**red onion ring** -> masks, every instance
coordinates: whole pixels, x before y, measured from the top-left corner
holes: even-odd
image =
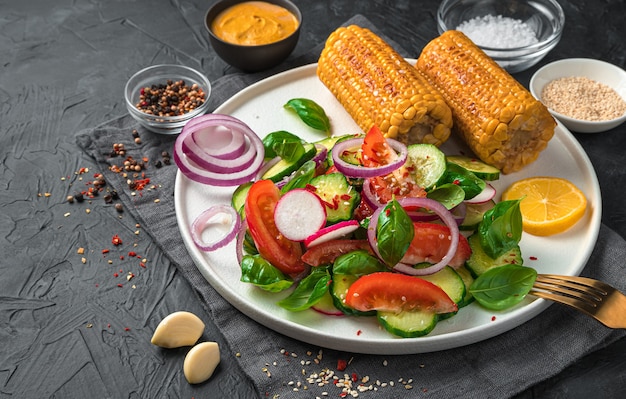
[[[239,265],[241,265],[243,259],[244,253],[244,247],[245,235],[247,231],[248,225],[246,219],[242,220],[240,228],[236,236],[236,254],[237,260]]]
[[[216,126],[209,128],[204,128],[194,132],[191,136],[194,143],[200,147],[208,155],[221,159],[234,159],[242,155],[246,149],[246,143],[245,136],[238,131],[227,129],[222,126]],[[208,141],[203,139],[210,137]],[[227,139],[228,141],[224,143]]]
[[[349,148],[361,148],[364,138],[356,138],[338,142],[333,148],[331,155],[335,166],[339,172],[343,173],[346,177],[359,178],[366,178],[386,175],[400,168],[406,161],[408,153],[407,147],[402,143],[396,140],[387,138],[388,144],[398,153],[396,159],[392,162],[388,164],[376,167],[365,167],[361,165],[354,165],[347,162],[341,158],[341,154]]]
[[[202,212],[193,222],[191,226],[191,232],[192,238],[197,247],[203,251],[209,252],[214,251],[230,243],[237,235],[241,229],[241,219],[237,211],[232,206],[224,205],[215,205]],[[229,231],[222,237],[218,240],[211,243],[205,243],[202,237],[202,233],[213,217],[220,214],[230,216],[231,221]]]
[[[208,114],[194,118],[186,124],[176,141],[174,147],[173,158],[179,169],[189,179],[205,184],[219,186],[236,186],[251,180],[262,166],[264,159],[264,150],[262,141],[248,126],[241,121],[231,116],[215,114]],[[239,167],[230,169],[231,165],[225,169],[228,171],[219,172],[214,170],[208,170],[196,161],[198,157],[208,161],[212,159],[199,146],[197,151],[186,151],[185,147],[193,147],[194,142],[190,138],[197,131],[206,127],[215,125],[225,127],[233,131],[237,131],[244,135],[250,146],[246,154],[250,153],[251,161],[246,157],[241,157]],[[219,164],[225,164],[225,160],[218,160]]]

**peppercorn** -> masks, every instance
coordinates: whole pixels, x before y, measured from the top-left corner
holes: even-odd
[[[74,194],[74,197],[77,202],[80,203],[84,201],[84,196],[81,192],[77,192],[79,193]]]
[[[120,213],[122,213],[124,209],[123,210],[123,205],[120,203],[116,203],[114,206],[115,210]]]

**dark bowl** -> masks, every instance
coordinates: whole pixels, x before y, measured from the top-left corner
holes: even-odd
[[[298,21],[298,25],[296,31],[289,36],[279,41],[268,44],[260,45],[238,45],[224,41],[215,35],[211,28],[212,22],[218,14],[227,8],[236,4],[243,2],[247,0],[223,0],[216,3],[208,10],[205,16],[205,27],[208,33],[211,45],[218,55],[222,59],[229,64],[246,72],[255,72],[271,68],[279,64],[289,56],[296,46],[298,41],[302,22],[302,15],[297,6],[290,1],[286,0],[264,0],[265,2],[277,5],[285,8],[295,15]]]

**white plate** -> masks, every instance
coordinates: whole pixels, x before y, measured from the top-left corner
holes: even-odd
[[[314,345],[343,351],[378,354],[401,354],[437,351],[453,348],[477,342],[510,330],[537,315],[549,305],[546,301],[527,298],[513,309],[503,312],[487,311],[474,304],[460,310],[456,316],[438,323],[434,331],[426,337],[408,339],[396,338],[380,328],[374,318],[337,317],[322,315],[312,310],[296,313],[287,311],[274,304],[283,296],[266,293],[251,285],[239,282],[240,270],[236,260],[234,243],[212,253],[204,253],[196,248],[189,232],[189,227],[196,216],[213,204],[228,204],[234,189],[206,186],[187,179],[179,171],[175,186],[175,201],[178,223],[186,246],[201,273],[222,296],[240,311],[262,324],[285,335]],[[521,244],[525,265],[536,268],[539,272],[578,275],[586,263],[596,242],[600,227],[601,205],[600,189],[593,167],[580,145],[564,127],[559,124],[555,136],[536,162],[517,173],[503,176],[493,185],[500,190],[516,180],[532,175],[549,175],[567,178],[584,191],[588,197],[588,211],[582,220],[567,232],[546,238],[524,235]],[[316,65],[307,65],[266,79],[241,91],[220,107],[216,112],[233,115],[244,121],[261,136],[277,130],[286,130],[312,141],[322,138],[321,134],[308,128],[291,112],[282,107],[291,98],[306,97],[321,104],[330,117],[334,135],[359,132],[359,128],[317,77],[315,71]],[[449,154],[459,142],[452,136],[444,149]]]

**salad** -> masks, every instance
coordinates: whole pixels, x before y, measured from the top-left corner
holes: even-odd
[[[242,280],[268,292],[288,292],[276,305],[295,312],[311,309],[332,316],[357,317],[375,317],[388,332],[401,337],[416,337],[428,334],[440,320],[452,317],[473,301],[489,309],[505,309],[520,302],[532,287],[537,271],[523,265],[519,243],[522,233],[519,200],[494,203],[495,190],[488,182],[500,178],[498,170],[477,160],[461,156],[448,156],[431,144],[406,145],[387,138],[375,127],[363,135],[348,135],[307,142],[286,131],[271,132],[259,144],[240,121],[224,115],[209,115],[215,126],[228,125],[222,145],[209,145],[192,129],[177,140],[174,156],[180,170],[190,178],[216,185],[237,185],[230,206],[211,207],[192,224],[192,237],[201,250],[212,251],[236,238]],[[233,221],[230,230],[221,240],[208,244],[202,241],[202,232],[211,217],[220,213],[229,214]],[[321,110],[298,98],[298,113],[304,122],[314,123],[321,130],[328,130]],[[244,131],[240,139],[232,131]]]

